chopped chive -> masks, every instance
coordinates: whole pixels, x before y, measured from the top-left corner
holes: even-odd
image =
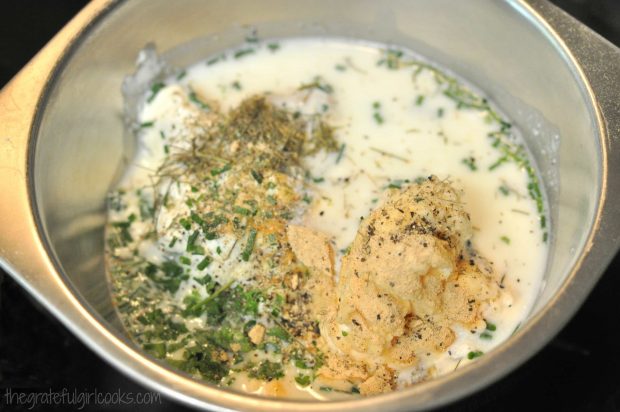
[[[491,340],[493,336],[489,333],[485,331],[480,335],[480,339],[489,340]]]
[[[481,351],[471,351],[467,354],[467,358],[470,360],[477,358],[483,355],[484,353]]]
[[[242,259],[247,262],[249,259],[252,253],[254,246],[256,238],[257,233],[256,229],[252,228],[250,231],[246,245],[242,253]]]
[[[165,87],[165,83],[161,82],[155,82],[151,87],[151,95],[148,97],[147,102],[150,103],[154,100],[159,91]]]
[[[230,170],[232,168],[232,164],[230,163],[228,163],[221,168],[219,169],[211,169],[210,173],[211,173],[212,176],[216,176],[226,172]]]
[[[305,193],[302,199],[305,203],[310,204],[312,201],[312,197],[311,197],[306,194]]]
[[[468,158],[462,159],[462,163],[466,165],[471,171],[475,171],[478,169],[476,163],[475,159],[474,157],[470,157]]]
[[[185,230],[189,230],[191,228],[191,224],[187,219],[183,218],[182,217],[179,221],[179,223]]]
[[[275,43],[271,43],[267,44],[268,49],[272,52],[273,52],[277,51],[280,47],[280,45],[279,44],[274,42]]]
[[[190,215],[191,220],[199,225],[203,225],[204,224],[204,220],[196,213],[193,210],[192,212],[191,210]]]
[[[509,239],[507,236],[502,236],[501,235],[500,240],[503,242],[508,245],[511,243],[510,237]]]
[[[385,65],[388,69],[392,70],[396,70],[400,68],[403,64],[400,58],[403,56],[403,52],[399,50],[390,49],[386,50],[383,58],[377,62],[377,65]]]
[[[185,265],[191,265],[191,259],[185,256],[180,256],[179,259],[180,262]]]
[[[485,320],[486,326],[486,330],[493,331],[491,332],[496,331],[497,328],[496,325],[490,322]]]
[[[198,237],[200,231],[196,230],[189,236],[187,243],[186,250],[187,252],[191,252]]]
[[[225,60],[225,55],[220,55],[215,57],[214,57],[210,59],[205,63],[208,65],[212,65],[222,60]]]
[[[206,110],[210,110],[210,106],[199,98],[195,91],[191,91],[188,96],[189,100],[197,105],[202,109]]]
[[[311,380],[311,376],[307,375],[299,375],[295,377],[295,380],[300,386],[305,387],[309,385],[310,385],[312,378]]]
[[[499,187],[499,191],[505,196],[508,196],[510,193],[510,189],[504,185],[503,185]]]
[[[148,122],[144,122],[139,125],[140,128],[148,128],[153,126],[155,122],[153,121],[146,121]]]
[[[275,337],[281,340],[287,341],[291,338],[290,337],[289,333],[283,328],[279,326],[274,326],[276,327],[271,328],[267,331],[267,335]]]
[[[418,95],[416,99],[415,104],[417,106],[421,106],[423,103],[425,99],[425,96],[423,95]]]
[[[509,160],[507,156],[502,156],[504,157],[499,158],[496,162],[489,166],[488,170],[490,171],[494,170],[504,163],[508,162],[508,160]]]
[[[206,256],[198,263],[197,268],[197,269],[201,271],[205,269],[211,264],[212,260],[212,259],[210,256]]]
[[[379,101],[374,101],[376,102],[373,102],[372,106],[375,111],[373,114],[374,121],[378,124],[384,124],[384,119],[383,117],[379,112],[380,107],[381,109],[381,105]]]
[[[260,172],[253,170],[251,172],[252,177],[256,180],[256,181],[259,185],[262,184],[264,178],[262,174]]]
[[[246,49],[241,49],[236,51],[233,56],[235,59],[239,59],[247,55],[254,53],[256,51],[252,48],[244,48]]]
[[[329,84],[324,81],[321,76],[316,76],[313,80],[312,82],[303,84],[298,88],[298,90],[302,90],[317,89],[321,90],[326,93],[329,94],[333,93],[333,87]]]
[[[232,211],[233,209],[233,213],[239,214],[241,215],[248,216],[252,214],[251,210],[248,209],[237,205],[234,205]]]
[[[344,71],[346,71],[346,66],[341,64],[338,64],[334,66],[335,70],[343,72]]]
[[[336,160],[336,164],[338,164],[342,158],[343,156],[344,151],[346,147],[346,144],[342,143],[340,147],[338,153]]]

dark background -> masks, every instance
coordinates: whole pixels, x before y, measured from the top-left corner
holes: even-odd
[[[620,256],[616,258],[576,316],[550,344],[528,362],[502,380],[474,395],[448,407],[444,411],[518,411],[527,410],[556,411],[620,411],[620,282],[615,275],[620,264]],[[108,365],[87,348],[29,297],[14,281],[0,270],[0,410],[10,410],[4,403],[4,395],[7,388],[17,391],[44,391],[65,388],[69,390],[111,392],[121,391],[137,393],[146,391]],[[0,0],[0,87],[4,85],[87,1],[81,0]],[[553,2],[620,47],[620,0],[554,0]],[[185,410],[174,403],[164,400],[148,406],[132,405],[131,410],[157,411],[170,409]],[[125,410],[123,406],[103,408],[108,411]],[[58,409],[70,410],[67,405]],[[98,410],[90,406],[87,411]]]

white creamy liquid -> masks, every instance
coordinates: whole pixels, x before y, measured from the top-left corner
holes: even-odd
[[[432,174],[450,181],[463,192],[462,200],[475,230],[473,246],[481,255],[493,262],[507,292],[503,300],[485,311],[485,319],[496,326],[496,330],[487,332],[492,338],[481,338],[479,333],[456,329],[457,339],[445,354],[433,359],[435,375],[449,372],[470,362],[466,354],[475,351],[487,352],[510,336],[526,317],[539,291],[546,263],[547,247],[543,239],[536,204],[528,194],[528,175],[513,162],[506,162],[493,170],[488,169],[501,155],[487,135],[498,127],[486,121],[484,112],[465,108],[458,109],[456,103],[442,93],[431,71],[423,70],[416,74],[415,66],[392,70],[377,64],[386,49],[381,45],[333,39],[291,39],[278,42],[277,50],[262,43],[250,45],[253,51],[235,58],[233,50],[213,63],[200,62],[189,68],[180,80],[171,77],[165,84],[175,84],[220,103],[222,110],[230,109],[251,95],[268,93],[274,95],[274,101],[292,111],[318,107],[326,113],[325,119],[335,127],[335,137],[343,150],[339,153],[320,153],[303,161],[312,176],[309,210],[297,220],[332,237],[338,260],[354,238],[360,221],[382,202],[391,183],[396,185]],[[167,140],[160,137],[160,129],[182,124],[183,110],[178,109],[172,92],[178,86],[167,86],[150,102],[145,104],[140,115],[140,122],[155,122],[155,127],[144,128],[140,133],[140,149],[133,166],[120,186],[130,187],[145,183],[161,162]],[[333,89],[324,99],[300,101],[298,87],[312,82],[317,76]],[[326,397],[312,386],[292,396]],[[401,373],[402,384],[414,382],[416,370]],[[261,392],[242,382],[232,386]],[[475,171],[462,161],[475,158]],[[432,362],[422,359],[422,366],[430,367]],[[147,248],[142,253],[158,253]]]

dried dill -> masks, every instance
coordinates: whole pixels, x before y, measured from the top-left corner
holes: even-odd
[[[202,176],[213,170],[220,171],[229,163],[237,168],[250,168],[257,173],[265,169],[287,173],[292,167],[299,165],[301,157],[313,154],[321,150],[336,151],[338,147],[333,132],[333,128],[317,117],[301,118],[295,119],[293,114],[272,105],[263,96],[255,96],[245,100],[228,114],[220,115],[216,126],[201,135],[195,137],[192,150],[176,154],[170,162],[181,163],[198,176]],[[229,146],[236,141],[237,149],[232,153]]]

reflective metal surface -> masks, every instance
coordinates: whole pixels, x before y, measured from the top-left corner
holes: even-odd
[[[377,410],[413,410],[444,404],[496,380],[535,353],[567,322],[591,289],[620,244],[620,222],[614,206],[620,193],[620,102],[620,51],[544,0],[521,2],[425,0],[357,1],[225,0],[137,0],[129,1],[92,1],[0,94],[0,244],[0,263],[26,288],[77,335],[110,362],[144,384],[184,402],[207,408],[255,410]],[[454,373],[397,393],[352,401],[333,403],[303,403],[252,397],[198,383],[144,356],[125,338],[110,304],[102,257],[105,195],[127,160],[128,138],[122,126],[120,85],[124,76],[132,72],[137,52],[152,40],[173,64],[184,65],[242,40],[248,24],[257,27],[262,37],[321,35],[356,37],[408,46],[463,76],[488,94],[520,127],[545,180],[552,220],[551,249],[546,284],[526,325],[506,343],[477,362]]]

